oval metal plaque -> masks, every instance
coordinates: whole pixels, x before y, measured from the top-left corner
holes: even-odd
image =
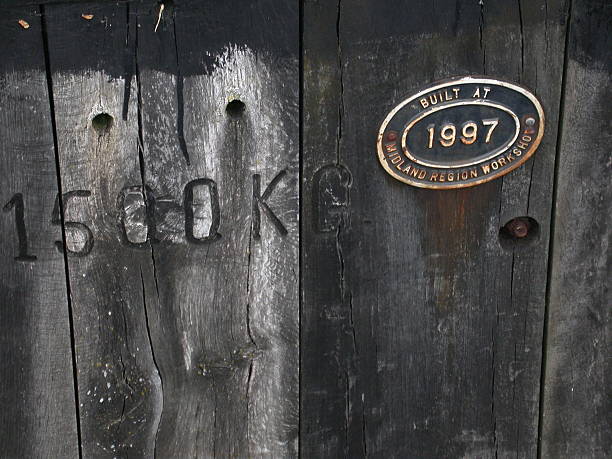
[[[507,173],[520,166],[534,153],[542,138],[544,130],[544,113],[541,105],[534,95],[524,88],[508,82],[490,78],[462,77],[437,83],[403,101],[388,114],[381,126],[378,134],[377,151],[380,162],[387,172],[396,179],[417,187],[443,189],[467,187],[490,181]]]

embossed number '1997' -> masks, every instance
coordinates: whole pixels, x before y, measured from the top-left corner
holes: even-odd
[[[531,156],[541,141],[544,127],[544,113],[536,97],[524,88],[508,82],[488,78],[464,77],[440,82],[406,99],[392,110],[381,125],[378,136],[377,151],[380,163],[391,176],[405,183],[420,187],[442,189],[473,186],[496,178],[517,168]]]
[[[469,145],[473,144],[478,138],[478,125],[473,121],[468,121],[462,124],[461,136],[460,139],[462,143]],[[455,125],[451,123],[447,123],[442,126],[440,130],[440,144],[445,147],[449,147],[453,145],[456,139],[457,130]],[[489,128],[486,134],[485,143],[489,143],[493,132],[499,122],[499,118],[482,120],[481,121],[482,125]],[[434,124],[430,124],[427,128],[429,135],[428,148],[433,148],[434,138],[436,126]]]

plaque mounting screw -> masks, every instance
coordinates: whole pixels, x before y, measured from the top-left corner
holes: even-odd
[[[499,231],[499,241],[502,248],[508,250],[514,250],[528,247],[535,242],[539,240],[540,226],[536,220],[527,216],[519,216],[521,217],[516,217],[507,222]]]
[[[518,218],[510,221],[506,226],[509,233],[513,236],[517,238],[523,238],[527,236],[529,231],[530,227],[529,223],[523,219]]]

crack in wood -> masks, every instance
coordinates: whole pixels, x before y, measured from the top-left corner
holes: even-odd
[[[75,402],[75,414],[77,431],[78,449],[79,459],[83,456],[82,446],[81,425],[79,388],[77,358],[74,328],[74,310],[73,310],[69,268],[64,217],[64,210],[61,175],[61,166],[59,152],[54,97],[54,91],[53,78],[50,63],[48,31],[47,30],[47,20],[45,12],[45,6],[40,3],[39,10],[41,23],[42,39],[44,52],[45,70],[53,143],[58,191],[58,203],[63,249],[63,258],[67,296],[68,317],[70,332],[71,353]]]

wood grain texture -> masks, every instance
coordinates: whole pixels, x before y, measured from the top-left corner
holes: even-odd
[[[61,227],[51,224],[51,213],[58,188],[51,116],[46,77],[42,27],[38,8],[2,9],[0,17],[0,172],[0,206],[4,211],[0,213],[0,379],[0,454],[4,457],[76,457],[78,448],[68,305],[63,254],[55,249],[54,240],[61,240]],[[20,254],[16,220],[21,220],[27,241],[28,260],[16,259]],[[21,196],[23,219],[17,216],[21,205],[5,206],[16,194]],[[30,26],[26,30],[18,24],[18,20],[25,21]]]
[[[6,0],[0,8],[0,263],[0,457],[400,457],[405,458],[606,457],[610,456],[610,182],[611,12],[606,0],[377,1],[373,0],[303,1],[301,57],[298,1],[155,0]],[[412,188],[391,178],[378,165],[375,136],[383,117],[402,100],[433,81],[459,75],[490,75],[523,84],[541,100],[546,116],[545,137],[534,157],[517,170],[497,180],[466,190],[436,191]],[[500,238],[500,227],[521,215],[539,223],[525,241]],[[300,114],[300,57],[302,61],[303,104]]]
[[[125,98],[127,86],[135,87],[136,79],[133,72],[135,29],[128,26],[128,11],[125,5],[102,6],[87,4],[49,6],[45,9],[49,47],[63,195],[80,190],[80,195],[64,199],[64,215],[69,265],[70,293],[73,307],[78,376],[79,409],[81,421],[83,457],[152,457],[162,408],[161,381],[154,360],[149,335],[146,310],[156,299],[151,254],[147,241],[148,231],[138,148],[139,143],[137,97]],[[94,120],[100,113],[113,117],[109,125]],[[83,20],[83,10],[93,14],[93,20]]]
[[[612,112],[609,101],[612,96],[612,44],[610,39],[612,11],[609,1],[573,2],[569,32],[558,170],[548,319],[542,436],[542,457],[604,458],[612,453],[610,414],[612,410],[610,389],[611,365],[610,307],[612,300],[610,292],[611,266],[610,241],[612,188],[610,178],[612,159],[610,148]]]
[[[158,27],[159,7],[140,8],[137,49],[143,143],[144,181],[155,193],[156,242],[151,251],[155,262],[158,305],[151,314],[154,346],[162,377],[164,398],[157,450],[160,457],[292,457],[297,454],[298,398],[298,30],[297,4],[266,2],[246,6],[238,2],[176,2],[176,7],[165,8]],[[240,99],[245,111],[232,114],[226,111],[227,103]],[[271,31],[287,40],[272,39]]]
[[[532,457],[536,454],[542,333],[544,318],[549,225],[567,2],[423,2],[342,1],[332,6],[318,2],[304,2],[304,74],[303,251],[301,451],[305,457],[349,456],[422,457]],[[375,150],[376,131],[387,112],[419,87],[441,78],[469,74],[482,74],[505,78],[528,86],[543,103],[547,117],[546,135],[534,158],[504,178],[467,190],[445,192],[414,189],[394,180],[378,167]],[[540,231],[529,246],[500,244],[498,232],[509,219],[526,214],[539,222]]]

